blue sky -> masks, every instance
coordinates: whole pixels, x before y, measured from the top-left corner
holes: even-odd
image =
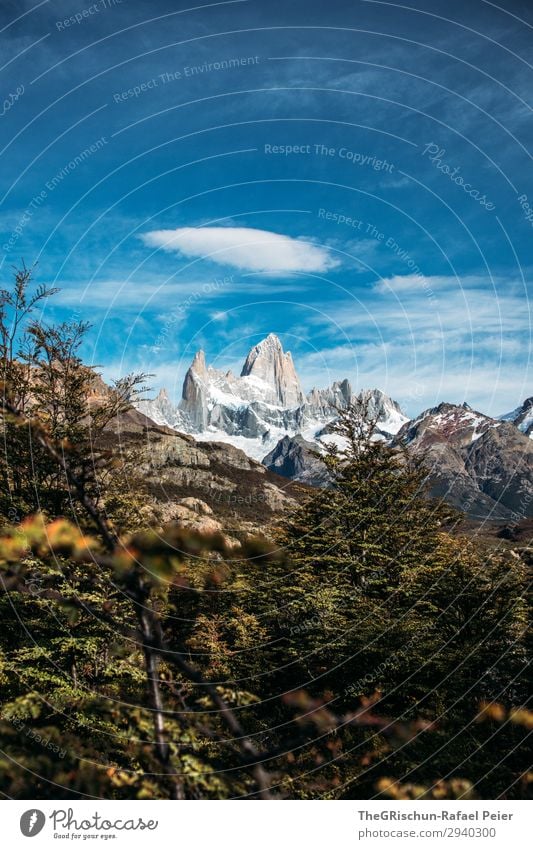
[[[152,384],[179,398],[184,372],[198,346],[215,366],[238,369],[249,347],[273,331],[293,354],[306,389],[349,376],[355,388],[377,386],[395,397],[410,415],[444,400],[468,403],[493,415],[507,411],[531,394],[529,289],[533,264],[532,74],[533,10],[528,2],[413,0],[413,7],[385,2],[261,2],[250,0],[205,4],[149,0],[90,0],[4,2],[1,9],[2,69],[0,254],[4,282],[20,259],[37,265],[36,278],[62,287],[47,312],[53,318],[84,317],[93,323],[85,354],[109,378],[137,368],[154,373]]]

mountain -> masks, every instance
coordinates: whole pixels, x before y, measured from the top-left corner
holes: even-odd
[[[523,433],[533,439],[533,397],[529,397],[517,408],[511,412],[499,417],[504,421],[510,421]]]
[[[285,352],[278,337],[271,334],[249,350],[239,375],[209,366],[202,351],[197,352],[186,374],[180,404],[174,406],[163,389],[154,400],[137,403],[137,410],[161,427],[193,436],[200,443],[217,443],[217,451],[233,456],[231,445],[278,477],[310,485],[327,486],[328,477],[318,455],[328,442],[343,443],[331,428],[339,409],[358,399],[367,402],[369,413],[377,420],[377,437],[393,445],[403,441],[413,453],[423,452],[429,465],[430,493],[444,499],[473,518],[508,522],[530,516],[533,502],[533,415],[533,398],[529,398],[513,412],[496,419],[474,410],[466,404],[441,403],[409,421],[396,402],[377,389],[369,389],[354,393],[348,379],[337,381],[330,386],[304,393],[291,354]]]
[[[499,421],[474,410],[467,404],[457,405],[446,403],[442,403],[437,406],[422,412],[419,416],[405,424],[398,433],[398,437],[408,444],[416,443],[424,447],[428,447],[435,442],[445,442],[455,449],[462,449],[469,446],[483,435],[488,429],[500,426]]]
[[[411,451],[424,454],[429,470],[430,491],[433,496],[442,498],[474,518],[497,520],[519,519],[530,514],[533,501],[533,443],[513,424],[495,419],[473,410],[467,404],[457,405],[444,403],[425,411],[400,430],[395,441],[403,441]]]
[[[241,372],[241,378],[248,378],[257,382],[264,390],[263,401],[286,408],[300,407],[306,400],[292,360],[291,352],[284,353],[280,340],[272,333],[267,338],[250,350]]]
[[[287,435],[280,440],[274,448],[263,460],[263,465],[269,470],[287,478],[300,482],[304,482],[314,486],[328,486],[329,476],[325,466],[316,455],[317,445],[306,441],[300,434],[292,437]]]
[[[300,434],[283,436],[272,450],[261,460],[269,470],[286,477],[315,486],[327,485],[329,477],[317,454],[324,451],[327,443],[335,443],[342,448],[344,440],[333,432],[332,426],[335,420],[335,407],[342,407],[355,400],[365,403],[370,416],[378,421],[376,432],[377,437],[389,441],[407,421],[398,404],[379,390],[362,390],[357,396],[352,393],[349,382],[345,380],[325,390],[313,390],[307,397],[308,403],[320,417],[315,420],[327,422],[317,429],[312,427],[306,430],[307,439]]]
[[[302,436],[304,440],[319,445],[327,433],[327,425],[335,418],[337,406],[345,406],[355,398],[348,380],[339,381],[324,389],[313,389],[305,396],[290,352],[285,352],[277,335],[270,334],[249,351],[238,378],[232,372],[217,369],[207,364],[203,350],[196,353],[184,379],[181,402],[175,407],[163,389],[153,401],[142,401],[137,405],[138,409],[157,423],[195,436],[200,441],[223,441],[243,450],[251,457],[262,460],[286,437]],[[378,390],[365,390],[362,394],[378,417],[383,435],[389,437],[397,432],[407,420],[397,404]]]
[[[465,458],[465,466],[476,482],[480,490],[495,501],[499,506],[503,505],[512,512],[512,519],[518,520],[531,515],[533,504],[533,445],[530,439],[524,435],[510,423],[503,423],[500,427],[487,430],[482,437],[472,445]]]
[[[508,522],[514,522],[530,515],[533,502],[533,445],[531,440],[512,423],[492,418],[470,408],[467,404],[459,405],[443,403],[423,412],[416,418],[403,424],[396,435],[388,439],[391,445],[403,443],[413,454],[423,454],[429,469],[428,479],[430,495],[451,504],[474,519]],[[309,444],[299,436],[291,437],[287,436],[262,460],[268,469],[291,479],[315,485],[328,485],[324,469],[316,455],[316,445]],[[388,415],[392,415],[385,399],[373,395],[371,400],[385,405]],[[320,442],[328,441],[328,425],[319,435]]]

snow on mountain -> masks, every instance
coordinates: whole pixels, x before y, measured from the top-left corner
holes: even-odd
[[[161,389],[155,399],[149,400],[143,400],[136,403],[136,408],[150,418],[152,421],[161,426],[166,426],[179,431],[183,431],[185,427],[185,421],[183,416],[176,406],[171,402],[165,389]]]
[[[197,352],[185,377],[181,401],[176,407],[163,389],[153,401],[138,402],[137,408],[156,423],[193,436],[200,442],[226,443],[237,448],[272,471],[291,479],[321,486],[327,484],[327,473],[314,452],[324,450],[328,441],[342,446],[342,439],[331,428],[338,409],[357,399],[367,402],[370,415],[378,421],[376,438],[387,439],[392,445],[403,442],[411,452],[424,454],[428,468],[428,483],[432,497],[441,498],[473,517],[505,521],[516,515],[528,515],[533,498],[533,444],[527,436],[533,436],[533,398],[527,399],[519,408],[499,419],[489,417],[464,404],[441,403],[409,421],[394,401],[377,389],[363,390],[356,396],[348,380],[336,381],[331,386],[304,394],[291,355],[284,352],[279,339],[272,334],[249,351],[239,376],[209,366],[202,351]]]
[[[477,440],[491,428],[498,427],[501,422],[472,409],[468,404],[456,405],[448,403],[442,403],[435,407],[424,411],[417,417],[406,424],[398,433],[408,444],[416,439],[420,440],[422,436],[425,442],[438,438],[444,439],[456,448],[463,448],[467,447]]]
[[[406,423],[408,419],[403,413],[398,403],[393,400],[378,389],[371,390],[362,390],[359,394],[358,398],[363,402],[367,402],[370,416],[377,419],[380,431],[385,435],[395,435]]]
[[[287,408],[298,407],[304,403],[304,395],[292,359],[291,352],[284,353],[281,343],[277,336],[270,333],[267,338],[251,349],[244,364],[241,374],[241,379],[254,383],[264,394],[263,401]]]
[[[415,419],[409,422],[399,431],[397,439],[407,445],[410,452],[422,455],[429,473],[428,478],[429,489],[432,496],[446,501],[472,517],[502,521],[518,516],[528,517],[533,499],[533,443],[510,421],[497,420],[471,409],[467,404],[458,405],[444,403],[425,411]]]
[[[245,451],[251,458],[262,460],[285,437],[300,434],[308,441],[317,444],[327,441],[327,426],[335,417],[335,408],[346,405],[355,398],[348,380],[335,382],[326,389],[313,389],[305,396],[290,353],[285,353],[277,336],[272,333],[249,351],[239,377],[207,365],[203,351],[197,351],[185,377],[181,401],[177,407],[171,403],[164,389],[153,401],[140,401],[137,408],[158,423],[195,436],[197,440],[227,442]],[[358,397],[368,402],[371,414],[378,418],[380,430],[384,438],[394,435],[408,420],[396,403],[378,390],[363,390]]]
[[[533,397],[529,397],[517,408],[511,412],[498,417],[503,421],[510,421],[523,433],[533,439]]]

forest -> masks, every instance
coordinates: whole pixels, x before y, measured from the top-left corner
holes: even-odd
[[[23,266],[0,294],[0,356],[2,364],[2,427],[1,478],[0,791],[5,799],[521,799],[531,792],[528,641],[530,553],[526,545],[493,544],[463,531],[461,514],[427,495],[425,458],[375,439],[376,423],[363,402],[339,410],[332,432],[338,437],[321,457],[329,483],[322,488],[300,487],[297,507],[253,534],[198,531],[183,521],[159,522],[146,512],[153,494],[139,468],[136,442],[128,441],[126,424],[135,400],[149,391],[150,375],[131,374],[107,386],[79,353],[91,327],[81,320],[50,324],[41,319],[42,307],[57,291],[35,284],[32,271]]]

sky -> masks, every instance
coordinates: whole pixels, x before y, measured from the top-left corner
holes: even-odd
[[[46,306],[45,320],[90,320],[84,355],[108,380],[136,370],[150,373],[154,391],[164,386],[177,401],[186,369],[199,347],[215,367],[239,370],[249,348],[272,331],[292,353],[305,390],[348,377],[354,389],[378,387],[397,400],[410,417],[442,401],[468,404],[491,415],[504,414],[532,395],[529,297],[533,264],[533,191],[531,102],[533,89],[533,8],[529,0],[445,0],[412,0],[413,5],[369,0],[229,0],[215,3],[131,0],[1,0],[0,11],[2,102],[0,106],[0,260],[4,287],[21,261],[35,268],[35,280],[62,289]]]

